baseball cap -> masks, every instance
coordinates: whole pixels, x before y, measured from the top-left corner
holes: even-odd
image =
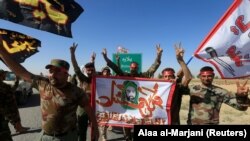
[[[68,71],[70,66],[68,62],[64,60],[58,59],[52,59],[50,64],[46,65],[46,67],[44,68],[48,69],[52,67],[52,66],[55,67],[62,68],[66,70],[67,71]]]

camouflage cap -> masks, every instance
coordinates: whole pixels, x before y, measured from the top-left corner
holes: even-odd
[[[48,69],[52,67],[52,66],[66,69],[68,71],[70,66],[68,62],[64,60],[58,59],[52,59],[50,64],[46,65],[46,67],[44,68]]]

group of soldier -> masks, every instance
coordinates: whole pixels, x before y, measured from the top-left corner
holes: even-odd
[[[103,126],[98,127],[97,119],[90,104],[92,79],[93,75],[100,75],[111,76],[111,69],[115,72],[117,76],[153,78],[154,74],[161,64],[161,58],[163,51],[160,45],[156,45],[156,58],[154,62],[148,70],[144,72],[138,72],[138,63],[133,61],[130,65],[130,73],[122,71],[119,65],[119,57],[117,57],[117,65],[108,58],[107,49],[103,49],[102,53],[103,57],[107,64],[100,72],[95,70],[95,54],[91,55],[91,60],[82,67],[79,67],[75,56],[75,52],[78,45],[74,43],[70,48],[71,62],[75,73],[70,80],[68,78],[70,65],[67,61],[60,59],[52,59],[50,63],[44,68],[48,69],[48,77],[33,74],[25,69],[22,65],[11,58],[10,54],[4,50],[0,50],[0,54],[1,58],[9,68],[12,71],[18,76],[27,81],[37,88],[40,94],[42,118],[42,130],[38,140],[45,141],[71,141],[75,140],[82,141],[86,141],[88,125],[91,123],[93,131],[90,138],[93,140],[99,139],[99,131],[101,134],[101,140],[106,141],[107,137],[106,133],[107,127]],[[183,59],[184,51],[180,44],[175,44],[175,51],[177,61],[181,68],[176,74],[174,69],[170,67],[163,69],[161,73],[162,79],[176,83],[174,95],[172,99],[171,112],[171,124],[180,125],[180,118],[179,114],[182,100],[182,95],[190,95],[190,102],[187,125],[195,125],[199,124],[203,125],[208,124],[219,125],[219,114],[222,102],[238,110],[244,111],[248,109],[250,101],[248,97],[249,89],[245,83],[242,85],[236,82],[237,92],[233,93],[212,84],[215,75],[212,67],[206,66],[200,69],[199,77],[202,84],[194,85],[188,85],[192,79],[192,75],[189,69]],[[13,94],[9,86],[1,81],[0,90],[0,121],[1,119],[0,136],[1,140],[6,141],[12,141],[8,126],[8,120],[14,126],[17,132],[24,132],[27,130],[21,124],[20,118]],[[133,135],[130,128],[124,128],[125,141],[133,140]],[[0,47],[2,42],[0,38]]]

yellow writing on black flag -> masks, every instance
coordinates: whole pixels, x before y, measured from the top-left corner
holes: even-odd
[[[4,0],[0,1],[0,18],[3,19],[16,23],[33,28],[34,28],[45,31],[63,36],[70,37],[72,37],[71,29],[71,25],[80,15],[84,10],[81,6],[72,0],[61,1],[55,0],[17,0],[11,1],[7,0]]]
[[[24,62],[26,58],[27,58],[38,52],[38,47],[42,46],[41,45],[41,41],[27,35],[14,31],[3,29],[0,28],[0,34],[2,37],[2,42],[3,46],[1,46],[1,49],[5,49],[8,53],[10,53],[14,60],[15,60],[20,63]]]

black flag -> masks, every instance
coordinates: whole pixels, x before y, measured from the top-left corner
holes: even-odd
[[[3,46],[0,46],[0,49],[5,49],[11,56],[14,60],[20,63],[22,63],[26,60],[25,59],[38,52],[38,47],[41,47],[41,43],[40,41],[36,39],[18,32],[9,30],[3,29],[0,28],[0,36],[2,36],[2,42]]]
[[[72,37],[71,29],[71,25],[80,15],[84,10],[80,5],[73,0],[17,0],[0,0],[0,18],[3,19],[26,26],[34,28],[52,33],[59,35],[68,37]]]

